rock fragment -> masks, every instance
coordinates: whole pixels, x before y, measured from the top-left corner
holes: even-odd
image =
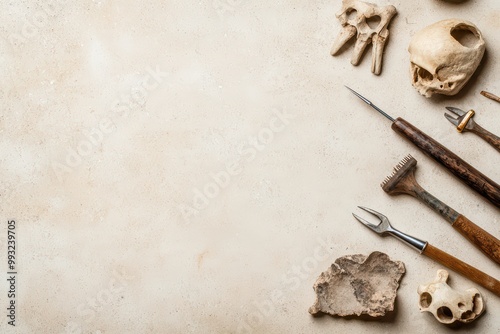
[[[376,251],[367,256],[362,254],[348,255],[337,259],[325,272],[321,273],[313,287],[316,293],[316,301],[309,309],[309,313],[315,315],[322,313],[344,317],[354,315],[358,316],[365,314],[374,317],[385,316],[386,312],[393,311],[396,294],[401,279],[405,272],[405,267],[402,261],[391,261],[387,254]]]

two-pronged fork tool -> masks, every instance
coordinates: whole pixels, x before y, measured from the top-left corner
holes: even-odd
[[[372,214],[380,220],[378,224],[373,224],[353,213],[353,216],[361,223],[374,232],[382,235],[386,233],[396,238],[430,258],[439,263],[453,270],[489,290],[500,296],[500,281],[492,277],[472,266],[433,246],[427,242],[411,236],[392,227],[387,217],[380,213],[365,207],[358,207]]]
[[[465,132],[469,131],[477,135],[483,139],[487,142],[497,150],[500,151],[500,137],[497,136],[483,128],[474,121],[473,117],[475,113],[473,109],[466,112],[458,108],[452,107],[446,107],[447,111],[448,110],[458,117],[455,117],[446,113],[444,114],[447,120],[456,126],[459,132]]]
[[[394,168],[394,172],[383,181],[381,185],[382,189],[387,193],[391,195],[406,194],[413,196],[437,212],[459,232],[494,261],[500,264],[500,240],[487,232],[464,216],[447,205],[422,188],[416,180],[414,173],[416,168],[417,162],[411,155],[408,155]]]
[[[473,189],[486,198],[499,208],[500,206],[500,186],[492,180],[477,170],[458,156],[438,142],[405,120],[401,118],[394,119],[363,96],[346,86],[353,93],[362,100],[387,118],[392,122],[391,128],[403,136],[408,139],[425,153],[444,166],[452,173]]]

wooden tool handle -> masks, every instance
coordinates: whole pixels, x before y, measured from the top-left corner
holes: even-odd
[[[476,283],[500,296],[500,282],[494,278],[460,260],[441,250],[429,244],[427,244],[422,253],[430,258],[451,269]]]
[[[497,136],[483,128],[476,123],[473,129],[469,130],[482,138],[495,148],[496,150],[500,152],[500,137]]]
[[[431,208],[440,214],[459,232],[494,261],[500,265],[500,241],[495,237],[475,224],[467,218],[445,204],[422,188],[416,181],[413,175],[412,180],[411,187],[399,187],[406,193],[416,197]],[[405,181],[411,179],[406,177]],[[405,184],[400,181],[400,184],[407,185]]]
[[[393,122],[391,128],[410,140],[425,153],[444,166],[464,182],[498,207],[500,207],[500,186],[496,183],[470,165],[458,156],[442,145],[400,117]]]
[[[475,224],[463,215],[459,215],[458,217],[452,225],[459,232],[473,243],[481,250],[493,260],[499,264],[500,264],[500,241],[495,237],[484,230],[480,227]]]

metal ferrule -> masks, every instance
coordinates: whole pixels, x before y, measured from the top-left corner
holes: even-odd
[[[451,224],[453,224],[456,220],[460,214],[452,208],[447,205],[441,201],[425,190],[421,189],[421,190],[414,192],[415,196],[422,200],[424,203],[437,212]]]
[[[473,117],[475,113],[474,110],[470,109],[466,114],[464,118],[457,126],[457,128],[458,132],[462,132],[466,126],[469,120]]]
[[[422,253],[426,246],[427,246],[427,242],[411,236],[393,228],[392,228],[387,232],[389,233],[409,246]]]

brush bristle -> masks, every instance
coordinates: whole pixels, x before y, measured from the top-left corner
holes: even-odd
[[[380,185],[382,188],[387,185],[388,181],[389,183],[393,177],[404,167],[411,161],[417,161],[409,154],[401,160],[394,168],[393,173],[392,171],[391,175],[387,176],[384,180]]]

